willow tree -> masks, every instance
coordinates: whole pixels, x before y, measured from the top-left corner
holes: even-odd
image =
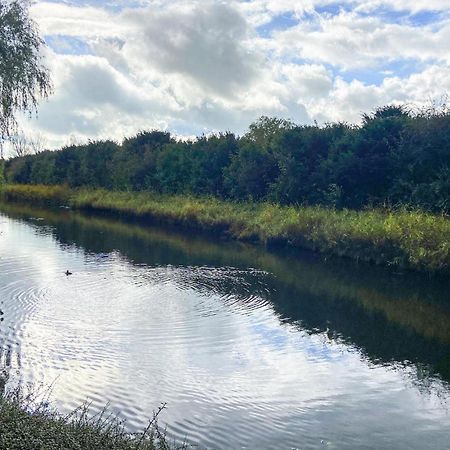
[[[44,41],[40,36],[36,24],[29,16],[29,2],[25,0],[0,0],[0,143],[17,131],[17,121],[16,116],[19,111],[30,115],[36,112],[39,99],[47,97],[52,89],[48,71],[42,62],[41,51],[44,45]]]

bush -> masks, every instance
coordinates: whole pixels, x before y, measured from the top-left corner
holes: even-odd
[[[269,201],[289,205],[324,205],[361,210],[367,207],[403,207],[446,213],[450,212],[450,112],[432,110],[413,115],[402,107],[388,106],[364,115],[361,126],[353,126],[343,123],[330,124],[323,126],[298,126],[287,120],[264,117],[250,125],[248,133],[240,138],[228,133],[200,137],[194,141],[183,142],[174,140],[169,133],[158,131],[141,132],[119,145],[111,141],[95,141],[82,145],[66,147],[56,152],[47,152],[7,160],[5,167],[6,182],[25,184],[66,184],[73,187],[84,186],[117,190],[149,191],[162,193],[206,195],[235,200]]]

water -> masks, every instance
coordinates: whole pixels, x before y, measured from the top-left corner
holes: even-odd
[[[68,412],[89,399],[95,412],[107,404],[124,419],[130,432],[144,428],[151,413],[163,402],[168,403],[160,421],[168,426],[168,436],[208,448],[445,449],[450,441],[450,305],[448,282],[353,265],[346,261],[324,262],[317,257],[271,253],[242,244],[228,244],[69,211],[48,211],[4,204],[0,211],[0,308],[3,313],[0,325],[0,365],[9,386],[53,386],[52,397],[59,410]],[[66,277],[66,268],[74,273]]]

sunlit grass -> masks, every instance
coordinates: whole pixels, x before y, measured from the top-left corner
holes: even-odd
[[[62,203],[67,202],[72,194],[72,192],[67,186],[54,185],[50,186],[44,185],[5,185],[3,188],[2,195],[9,200],[24,200],[34,202],[41,204],[48,202],[54,203],[55,202]]]
[[[334,209],[319,207],[296,207],[265,203],[240,203],[228,202],[209,197],[200,198],[180,195],[171,196],[152,193],[111,192],[104,190],[83,189],[75,190],[60,186],[9,185],[5,189],[4,195],[10,200],[45,201],[54,201],[66,203],[76,208],[111,211],[134,216],[150,218],[156,221],[220,233],[234,239],[258,241],[265,244],[277,242],[320,252],[374,263],[434,272],[448,272],[450,256],[450,221],[447,217],[423,212],[402,210],[398,211],[372,210],[359,211]]]

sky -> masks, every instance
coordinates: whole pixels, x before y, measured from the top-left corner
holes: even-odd
[[[48,101],[40,102],[38,118],[24,119],[23,127],[28,136],[38,136],[50,148],[91,139],[111,138],[118,141],[141,130],[162,129],[186,137],[220,131],[244,133],[250,123],[262,115],[288,118],[299,124],[324,123],[334,121],[359,122],[362,113],[387,104],[423,105],[450,92],[450,0],[196,0],[96,0],[48,0],[34,2],[30,12],[47,44],[44,59],[52,74],[54,92]]]

